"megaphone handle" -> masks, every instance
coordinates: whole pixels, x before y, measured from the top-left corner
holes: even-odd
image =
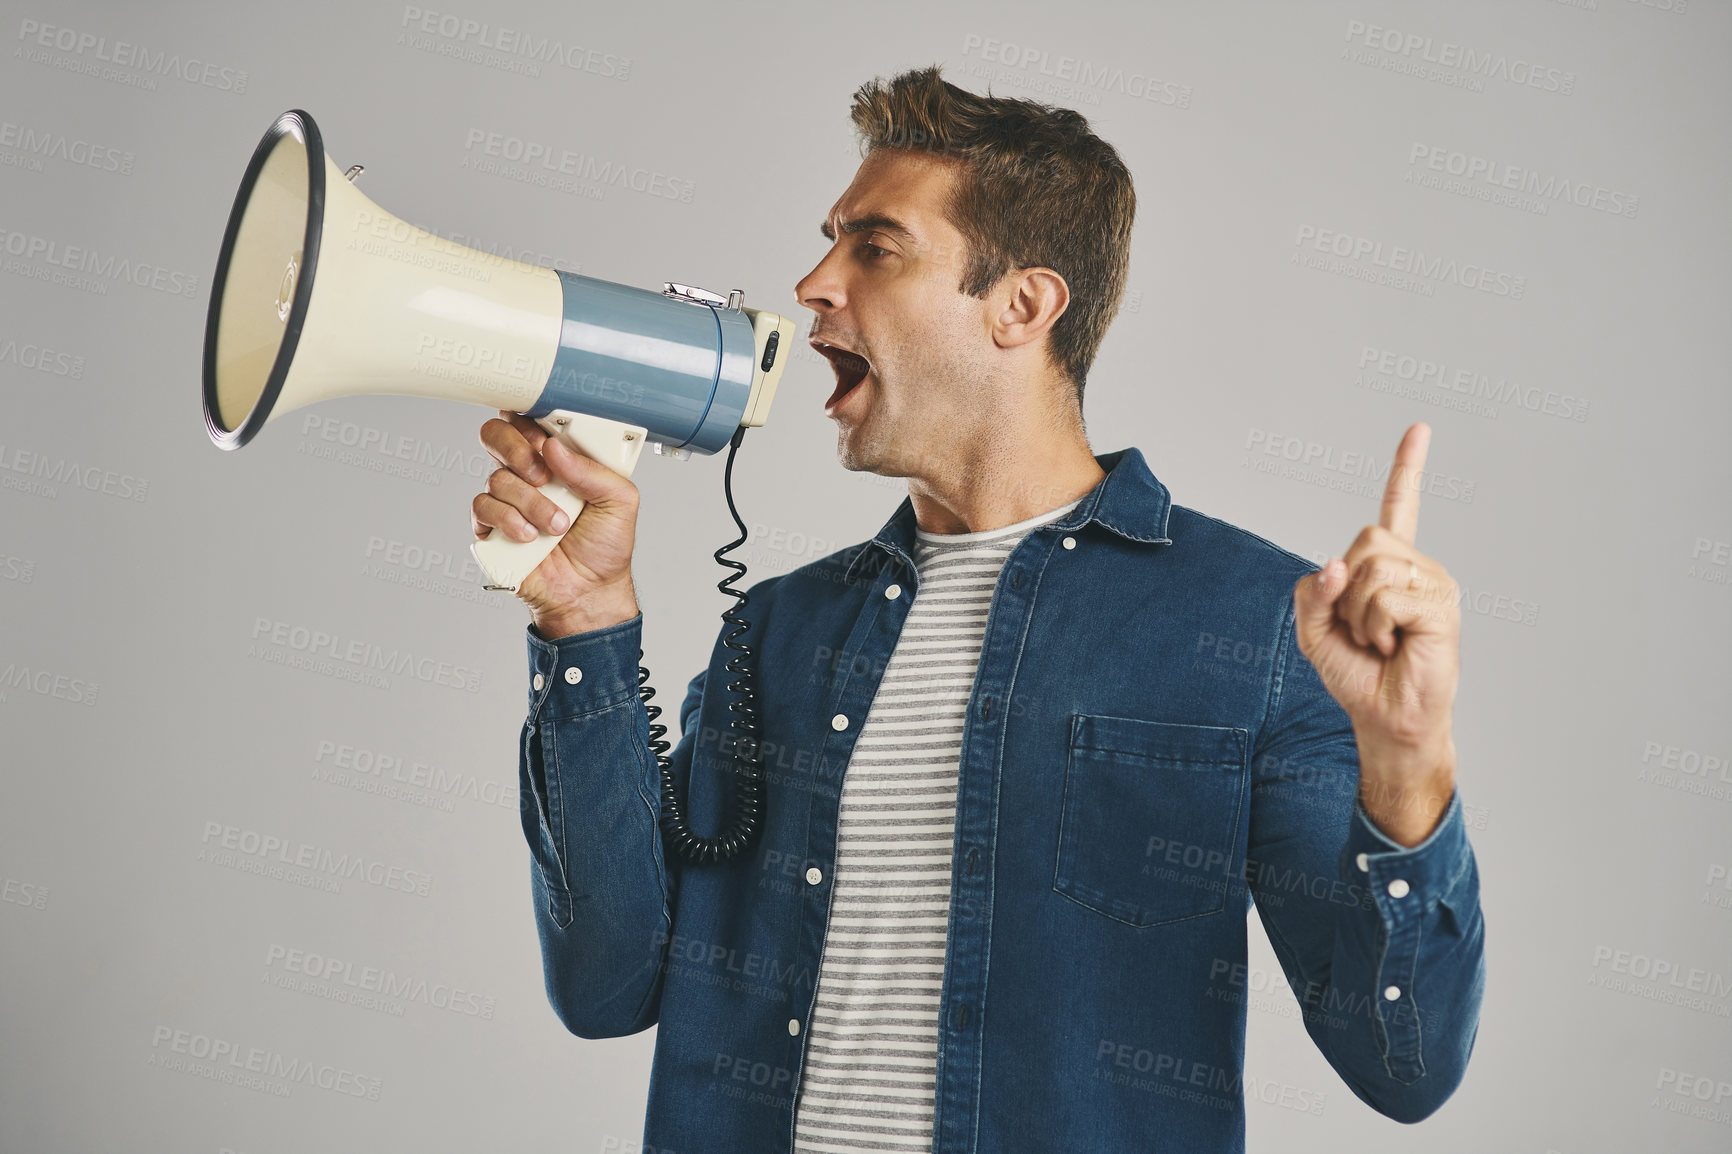
[[[539,425],[574,451],[595,459],[621,475],[631,476],[647,438],[647,429],[570,411],[554,410],[536,420]],[[471,541],[471,552],[486,577],[486,589],[515,591],[557,545],[563,534],[541,532],[532,542],[515,541],[496,528],[488,537]],[[574,525],[585,502],[557,477],[539,487],[539,491],[566,512]]]

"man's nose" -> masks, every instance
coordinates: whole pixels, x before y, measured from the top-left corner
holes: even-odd
[[[798,303],[816,312],[820,312],[841,307],[845,302],[845,296],[839,280],[833,275],[831,260],[827,257],[795,285],[794,291]]]

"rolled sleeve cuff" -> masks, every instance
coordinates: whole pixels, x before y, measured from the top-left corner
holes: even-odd
[[[1386,919],[1399,922],[1403,915],[1421,915],[1447,896],[1460,880],[1469,862],[1470,852],[1460,791],[1458,787],[1438,824],[1422,842],[1412,847],[1404,847],[1381,832],[1356,798],[1351,825],[1340,863],[1343,878],[1369,887]]]
[[[529,716],[532,723],[542,715],[552,718],[571,717],[605,709],[638,695],[638,663],[641,656],[642,613],[629,620],[606,627],[551,640],[541,637],[532,624],[526,627],[529,667]]]
[[[1463,887],[1472,885],[1472,860],[1458,788],[1440,821],[1423,842],[1406,848],[1379,831],[1356,798],[1347,841],[1339,861],[1343,877],[1365,886],[1382,923],[1372,996],[1384,1063],[1392,1079],[1407,1085],[1417,1080],[1425,1071],[1421,1045],[1423,1028],[1436,1027],[1435,1007],[1419,1008],[1415,986],[1421,981],[1422,942],[1436,931],[1439,904],[1447,904],[1452,911],[1462,905]]]

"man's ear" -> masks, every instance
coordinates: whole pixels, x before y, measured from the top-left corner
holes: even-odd
[[[1047,334],[1069,305],[1068,286],[1062,276],[1052,269],[1039,266],[1014,270],[1007,274],[1008,294],[1000,297],[1004,303],[992,325],[992,333],[995,343],[1004,348],[1014,348],[1036,341]]]

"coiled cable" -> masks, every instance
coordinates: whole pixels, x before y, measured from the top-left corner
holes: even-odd
[[[639,664],[639,691],[650,720],[648,748],[655,754],[660,774],[660,825],[667,848],[693,864],[704,865],[731,860],[753,845],[761,831],[765,799],[760,761],[760,729],[754,683],[755,675],[750,645],[736,639],[750,628],[742,613],[749,601],[748,593],[732,586],[747,570],[743,563],[723,556],[747,541],[747,529],[736,509],[731,491],[731,475],[736,452],[747,427],[741,425],[732,436],[724,474],[724,494],[741,536],[714,552],[716,562],[735,571],[716,584],[718,589],[738,599],[721,616],[732,628],[722,639],[724,646],[735,651],[723,668],[735,677],[725,687],[735,697],[727,703],[734,715],[730,723],[734,738],[732,750],[733,814],[722,833],[703,838],[692,831],[667,752],[666,726],[655,722],[662,708],[650,703],[656,691],[647,684],[649,670]]]

